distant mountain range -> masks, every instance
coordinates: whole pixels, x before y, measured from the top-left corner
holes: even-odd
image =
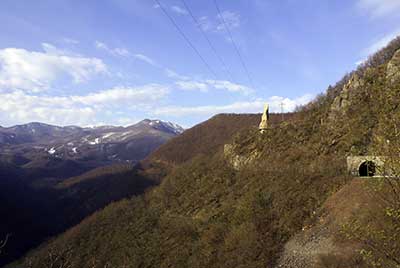
[[[36,122],[5,128],[0,126],[0,161],[6,162],[20,166],[29,167],[34,167],[43,166],[44,162],[66,160],[70,160],[87,163],[96,166],[119,162],[137,163],[161,145],[170,139],[182,133],[185,130],[179,125],[169,122],[146,119],[136,124],[127,127],[115,126],[85,127],[71,126],[60,127]]]

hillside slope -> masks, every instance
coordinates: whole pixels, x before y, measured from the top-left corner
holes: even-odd
[[[397,39],[362,66],[308,105],[293,115],[290,120],[275,124],[263,136],[253,126],[240,129],[233,138],[217,143],[221,151],[208,148],[207,155],[197,149],[193,156],[180,156],[180,148],[201,148],[205,144],[180,144],[173,155],[158,155],[156,159],[178,165],[168,173],[159,186],[155,187],[144,195],[110,205],[26,257],[25,264],[32,263],[34,267],[45,267],[50,261],[49,252],[71,267],[231,267],[276,267],[281,264],[291,268],[290,263],[298,263],[304,256],[308,247],[297,247],[301,252],[296,253],[289,263],[285,263],[285,254],[297,245],[295,238],[305,227],[310,226],[310,237],[325,238],[318,223],[326,211],[331,211],[329,220],[341,222],[345,220],[337,211],[343,205],[351,212],[357,204],[355,197],[350,196],[353,180],[347,173],[346,157],[350,155],[365,155],[372,154],[381,141],[386,142],[382,133],[389,120],[396,119],[400,117],[400,76],[399,71],[400,39]],[[337,267],[336,258],[340,258],[340,248],[336,244],[326,250],[316,251],[316,257],[305,262],[304,267]],[[346,256],[357,262],[353,267],[370,267],[354,254]],[[228,150],[222,151],[222,143],[229,143]],[[330,253],[329,259],[317,259],[326,253]],[[345,200],[335,202],[335,195]],[[332,202],[337,203],[339,208],[332,207]]]
[[[257,129],[258,127],[261,114],[219,114],[185,131],[185,132],[161,146],[141,163],[141,167],[145,170],[147,175],[159,180],[166,176],[173,168],[182,164],[198,156],[210,156],[223,149],[224,145],[228,142],[239,132],[246,129]],[[288,113],[284,114],[270,114],[270,125],[276,125],[284,119],[289,120],[293,117],[293,113]]]
[[[172,170],[173,165],[160,165],[159,160],[151,155],[142,166],[140,165],[121,164],[97,168],[83,173],[79,168],[73,166],[75,162],[58,159],[49,159],[49,167],[45,166],[22,168],[15,166],[15,172],[11,173],[13,164],[7,164],[7,168],[1,169],[8,175],[1,178],[0,198],[4,197],[9,202],[3,203],[3,209],[10,208],[1,214],[7,221],[0,223],[3,236],[9,233],[13,234],[13,239],[8,243],[7,252],[0,261],[0,265],[23,253],[49,236],[54,235],[76,224],[86,216],[114,201],[120,200],[141,193],[149,187],[159,183],[159,179]],[[249,126],[256,128],[259,115],[219,115],[172,139],[168,146],[159,150],[169,152],[173,151],[180,156],[180,151],[173,148],[179,144],[185,144],[190,140],[194,140],[198,143],[206,145],[202,149],[204,153],[211,154],[222,148],[224,140],[228,140],[238,131]],[[196,151],[185,150],[185,159],[188,160],[196,156]],[[61,179],[45,179],[60,173],[66,178]],[[13,174],[19,170],[21,182],[17,184],[17,177]],[[14,211],[23,212],[24,217],[18,217]],[[153,121],[145,120],[142,124],[149,125]],[[275,120],[279,120],[282,116],[274,116]],[[21,198],[14,196],[21,193]],[[221,128],[225,131],[216,131]],[[29,242],[24,241],[28,238]]]
[[[113,202],[141,194],[148,188],[156,184],[155,182],[139,174],[131,165],[125,165],[116,165],[98,168],[75,177],[68,178],[58,183],[52,182],[37,183],[33,186],[26,183],[26,174],[19,168],[0,168],[0,183],[1,191],[0,200],[1,204],[0,214],[4,220],[0,220],[0,236],[4,237],[8,234],[12,234],[7,246],[7,250],[0,260],[0,266],[20,256],[52,236],[56,235],[77,224],[85,217]]]
[[[332,267],[329,265],[336,265],[336,267],[364,267],[361,255],[358,254],[362,246],[357,242],[340,239],[340,233],[343,224],[350,221],[354,215],[364,215],[363,210],[367,207],[371,208],[376,206],[376,201],[367,193],[365,179],[356,178],[350,182],[339,191],[328,198],[322,208],[313,224],[306,226],[286,243],[283,254],[276,267],[293,268],[324,267]]]

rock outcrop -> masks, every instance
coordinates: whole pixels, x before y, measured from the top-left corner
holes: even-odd
[[[338,116],[340,116],[344,114],[347,110],[351,103],[351,99],[352,93],[355,89],[356,90],[364,85],[364,81],[357,74],[353,74],[353,75],[346,85],[345,84],[340,94],[334,100],[331,107],[330,119],[334,119]]]
[[[225,144],[224,147],[224,154],[225,158],[231,165],[234,169],[239,170],[259,157],[259,152],[255,151],[249,154],[240,154],[236,152],[236,146],[233,144]]]
[[[387,66],[387,72],[386,70],[387,75],[386,78],[392,83],[394,83],[400,81],[400,50],[397,50],[393,57],[390,61]]]

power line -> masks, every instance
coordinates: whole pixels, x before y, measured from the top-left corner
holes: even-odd
[[[185,0],[181,0],[184,6],[200,31],[205,39],[207,40],[208,44],[213,52],[220,62],[224,69],[228,75],[230,80],[233,81],[233,76],[230,70],[223,59],[222,58],[218,53],[215,47],[209,38],[206,33],[201,26],[201,25],[194,15],[190,8]]]
[[[234,41],[233,36],[226,22],[218,5],[217,0],[214,0],[214,3],[218,13],[218,15],[220,19],[224,25],[224,27],[226,30],[238,56],[241,62],[242,66],[245,71],[249,81],[252,87],[255,88],[254,85],[253,79],[252,79],[249,71],[242,56],[238,47]]]
[[[181,35],[184,39],[195,52],[204,64],[208,70],[215,78],[217,81],[217,76],[216,74],[211,67],[200,53],[189,39],[175,21],[169,14],[166,9],[162,6],[159,0],[154,0],[158,5],[166,16],[168,17],[170,21]]]

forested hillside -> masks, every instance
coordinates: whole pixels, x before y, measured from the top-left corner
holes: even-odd
[[[7,242],[7,249],[0,260],[0,265],[14,259],[45,240],[80,222],[82,219],[112,202],[143,193],[148,188],[158,184],[160,179],[171,170],[172,162],[161,162],[155,157],[160,154],[159,151],[144,161],[143,165],[117,164],[93,169],[82,174],[82,170],[72,166],[64,166],[69,161],[52,160],[51,168],[41,167],[22,168],[10,163],[3,163],[0,169],[0,198],[2,198],[1,215],[8,220],[0,222],[2,232],[0,236],[4,237],[8,234],[12,234],[12,238]],[[223,147],[224,140],[228,140],[239,130],[246,127],[257,127],[259,115],[219,115],[194,128],[172,140],[170,145],[160,148],[160,151],[170,152],[174,151],[176,155],[186,154],[186,160],[195,156],[197,152],[193,148],[173,149],[180,144],[185,145],[188,140],[195,140],[203,144],[211,144],[202,148],[203,152],[215,152]],[[223,128],[224,131],[219,131],[215,127]],[[64,178],[51,178],[60,175]],[[15,211],[19,211],[20,215],[16,215]]]
[[[151,156],[141,173],[158,161],[175,165],[166,172],[159,185],[142,195],[111,204],[53,240],[27,255],[21,262],[27,267],[48,267],[52,265],[70,267],[269,267],[397,267],[400,239],[390,239],[390,248],[384,240],[391,236],[397,238],[400,203],[393,207],[384,204],[382,209],[370,207],[371,211],[355,210],[363,204],[367,206],[373,202],[367,202],[365,198],[352,196],[352,188],[359,197],[363,192],[361,185],[370,183],[367,179],[358,184],[347,172],[346,157],[353,155],[386,155],[400,144],[397,130],[400,114],[400,39],[396,40],[323,94],[284,121],[273,123],[266,133],[260,134],[256,127],[257,116],[242,116],[240,121],[234,115],[227,121],[217,116],[208,123],[196,127],[175,139]],[[315,248],[309,251],[299,245],[294,252],[290,246],[297,244],[293,239],[303,233],[315,242]],[[338,250],[345,241],[355,246],[344,254]],[[385,180],[381,180],[382,186],[376,190],[388,197],[398,196],[386,194]],[[227,130],[225,123],[232,121],[238,122],[233,131]],[[205,137],[205,133],[223,132],[230,135],[216,137],[212,135]],[[366,230],[355,223],[373,222]],[[329,236],[329,247],[317,242]],[[346,208],[349,212],[345,218],[337,212]],[[222,150],[222,144],[229,144],[229,150]],[[244,119],[254,122],[243,127]],[[381,230],[391,230],[387,234]]]

